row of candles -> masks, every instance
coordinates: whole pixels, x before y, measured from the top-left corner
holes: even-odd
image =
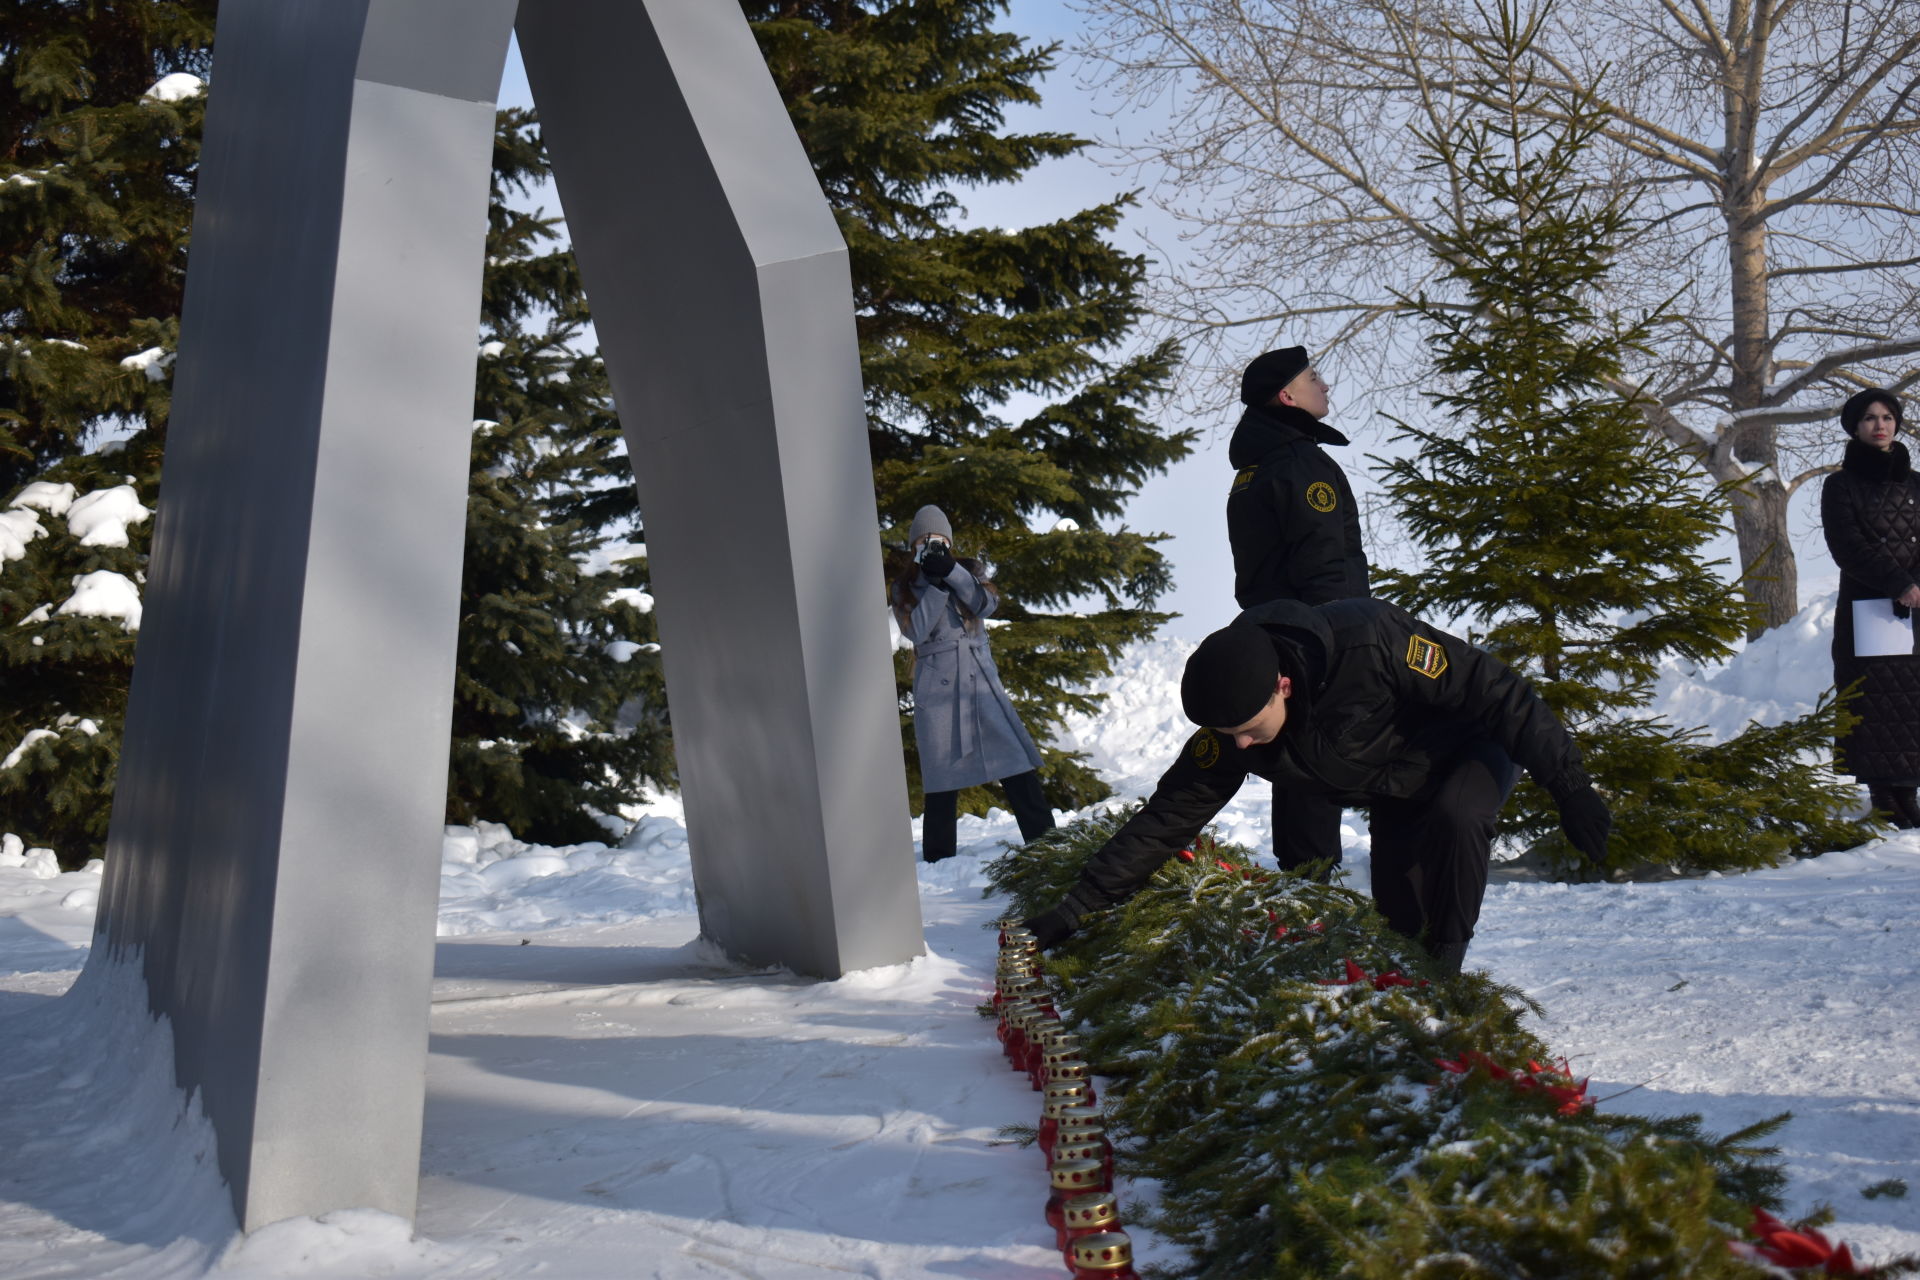
[[[997,1012],[997,1034],[1013,1070],[1026,1075],[1032,1088],[1043,1095],[1038,1144],[1047,1162],[1051,1189],[1044,1213],[1074,1277],[1086,1280],[1139,1280],[1132,1266],[1131,1242],[1121,1227],[1113,1184],[1113,1152],[1097,1102],[1091,1072],[1078,1043],[1063,1026],[1038,970],[1039,948],[1031,932],[1016,926],[1002,930],[993,1004]]]

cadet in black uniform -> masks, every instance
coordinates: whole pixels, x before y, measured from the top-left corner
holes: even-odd
[[[1370,807],[1374,899],[1391,928],[1420,941],[1445,969],[1458,972],[1480,912],[1497,815],[1523,766],[1556,799],[1564,830],[1577,849],[1596,863],[1604,858],[1611,819],[1564,727],[1527,681],[1497,659],[1383,601],[1351,599],[1314,607],[1286,600],[1250,609],[1203,641],[1187,663],[1182,686],[1183,708],[1200,728],[1146,803],[1083,868],[1077,884],[1059,904],[1025,922],[1045,947],[1071,935],[1086,914],[1128,899],[1168,857],[1189,844],[1253,773],[1287,789]]]
[[[1330,389],[1311,364],[1304,346],[1272,350],[1254,359],[1243,372],[1241,399],[1248,406],[1231,437],[1228,459],[1236,469],[1227,501],[1228,532],[1236,570],[1235,595],[1243,610],[1276,600],[1295,600],[1316,605],[1339,599],[1371,595],[1357,507],[1344,472],[1321,446],[1349,444],[1346,436],[1322,422],[1330,408]],[[1320,860],[1336,866],[1341,858],[1339,801],[1275,786],[1272,821],[1274,854],[1281,868],[1290,870]]]

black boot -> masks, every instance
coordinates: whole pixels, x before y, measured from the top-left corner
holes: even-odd
[[[957,791],[927,792],[924,797],[922,849],[923,862],[934,863],[955,855],[957,844]]]
[[[1916,787],[1889,787],[1889,794],[1894,806],[1894,812],[1897,825],[1902,829],[1920,828],[1920,801],[1916,797]]]
[[[1920,806],[1916,805],[1915,788],[1869,784],[1870,805],[1874,813],[1885,815],[1887,822],[1897,829],[1910,829],[1920,826]]]
[[[1028,842],[1055,828],[1054,814],[1047,800],[1037,772],[1031,770],[1001,780],[1001,784],[1019,827],[1023,842]]]
[[[1446,975],[1457,976],[1461,971],[1469,943],[1464,941],[1430,945],[1429,952],[1435,968]]]

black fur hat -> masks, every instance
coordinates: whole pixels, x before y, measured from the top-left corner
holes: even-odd
[[[1856,436],[1859,425],[1869,407],[1876,403],[1883,404],[1890,408],[1898,428],[1905,424],[1900,399],[1890,391],[1875,387],[1863,390],[1850,397],[1841,408],[1840,418],[1843,428],[1850,437]]]

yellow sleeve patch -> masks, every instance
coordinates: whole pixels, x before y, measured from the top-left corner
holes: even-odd
[[[1311,483],[1306,490],[1306,501],[1313,510],[1324,513],[1333,511],[1337,504],[1337,494],[1333,486],[1325,481]]]
[[[1211,768],[1220,759],[1221,749],[1218,737],[1211,729],[1201,729],[1190,740],[1189,749],[1197,765],[1203,769]]]
[[[1230,488],[1230,494],[1238,492],[1248,486],[1252,481],[1258,469],[1256,466],[1249,466],[1241,469],[1237,472]]]
[[[1414,671],[1429,678],[1437,679],[1448,667],[1448,660],[1445,650],[1440,644],[1421,636],[1415,635],[1410,640],[1406,656],[1406,663]]]

